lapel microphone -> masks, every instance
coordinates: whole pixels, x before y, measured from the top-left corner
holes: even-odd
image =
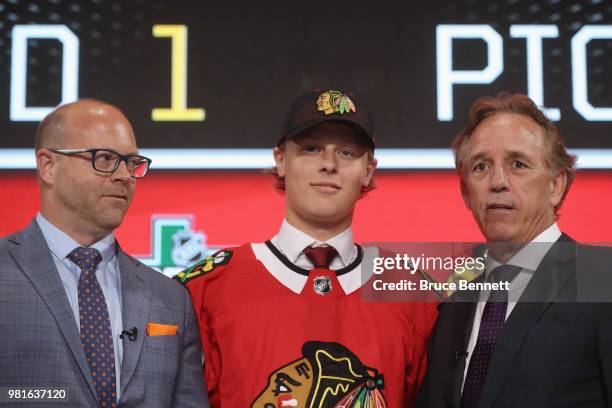
[[[138,331],[137,327],[134,327],[130,330],[123,330],[120,335],[119,337],[123,340],[124,340],[126,336],[130,341],[137,341]]]

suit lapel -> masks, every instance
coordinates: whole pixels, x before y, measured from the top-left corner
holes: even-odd
[[[457,324],[457,331],[459,335],[454,343],[453,349],[454,367],[452,378],[450,400],[452,407],[460,407],[461,397],[461,393],[466,361],[466,351],[468,347],[469,336],[477,302],[467,302],[463,301],[452,306],[456,308],[454,319],[454,324]]]
[[[455,353],[459,353],[454,355],[455,361],[454,370],[452,378],[450,401],[452,407],[460,407],[461,403],[461,393],[466,363],[467,351],[473,324],[479,293],[475,291],[466,291],[458,293],[451,298],[454,304],[452,306],[455,310],[452,322],[457,327],[449,332],[452,333],[458,333],[453,349]],[[475,282],[480,282],[484,280],[484,274],[482,274],[473,280]]]
[[[576,243],[566,235],[562,235],[545,256],[508,319],[502,331],[496,341],[495,349],[491,358],[483,392],[479,406],[481,408],[492,406],[498,395],[528,333],[560,291],[575,270],[575,255]]]
[[[19,245],[10,251],[22,271],[43,300],[56,322],[60,332],[64,338],[95,398],[97,401],[96,393],[93,381],[83,348],[75,317],[71,308],[63,285],[60,276],[38,224],[34,220],[25,230],[9,239]]]
[[[151,290],[147,282],[139,275],[144,272],[139,262],[129,257],[119,248],[117,254],[120,268],[122,291],[122,315],[124,327],[129,330],[136,326],[138,333],[135,341],[123,340],[123,358],[121,370],[121,394],[124,395],[126,387],[135,371],[142,349],[146,333],[146,327],[149,316],[151,301]]]

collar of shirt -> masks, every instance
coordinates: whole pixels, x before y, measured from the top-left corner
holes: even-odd
[[[525,270],[535,271],[548,251],[561,235],[561,231],[556,223],[553,224],[537,236],[527,244],[508,261],[507,264],[518,266]],[[487,274],[502,264],[489,255],[486,260],[486,268]]]
[[[288,266],[271,251],[266,243],[252,243],[251,247],[256,258],[263,264],[264,268],[282,284],[297,294],[301,294],[308,280],[308,276],[296,272]],[[337,277],[339,282],[343,289],[345,294],[349,295],[361,287],[369,280],[372,275],[371,261],[361,261],[355,268]],[[364,254],[362,258],[370,260],[380,255],[377,247],[363,247]],[[274,246],[277,245],[271,240]]]
[[[343,232],[323,242],[318,240],[299,230],[293,226],[285,219],[282,224],[278,233],[271,241],[292,263],[296,264],[300,256],[305,248],[311,246],[321,246],[326,245],[334,247],[339,255],[339,259],[343,267],[348,266],[357,257],[357,249],[353,242],[352,231],[350,227]]]
[[[509,297],[509,302],[516,302],[521,296],[545,255],[562,234],[555,222],[552,225],[527,244],[508,261],[507,264],[518,266],[522,268],[516,277],[510,284]],[[488,280],[491,271],[502,264],[489,255],[486,260],[486,279]],[[481,300],[488,298],[488,291],[481,291]],[[507,315],[511,312],[512,308],[509,307]]]
[[[39,212],[36,216],[36,220],[42,232],[50,251],[59,259],[65,263],[69,262],[71,266],[75,265],[67,257],[76,247],[80,247],[81,245],[64,232],[52,224]],[[116,253],[116,249],[114,233],[112,233],[90,246],[98,250],[102,256],[102,260],[98,268],[101,269],[112,260]]]

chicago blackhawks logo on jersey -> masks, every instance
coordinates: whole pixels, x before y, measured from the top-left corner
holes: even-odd
[[[232,256],[232,251],[226,250],[221,250],[207,257],[186,270],[181,272],[173,277],[183,284],[184,284],[193,279],[206,274],[212,271],[217,267],[228,263]]]
[[[356,355],[339,343],[331,342],[309,341],[302,346],[302,357],[281,367],[272,373],[269,377],[267,386],[255,399],[251,404],[251,408],[278,408],[282,407],[319,408],[325,407],[342,408],[386,408],[386,402],[381,391],[384,387],[383,375],[373,368],[365,366]]]

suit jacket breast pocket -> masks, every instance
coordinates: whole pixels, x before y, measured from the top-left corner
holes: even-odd
[[[144,344],[147,350],[165,351],[171,353],[177,353],[182,344],[183,340],[183,336],[179,334],[174,335],[146,336]]]
[[[150,401],[161,401],[160,405],[151,404],[151,406],[163,406],[167,407],[171,406],[172,390],[179,370],[183,340],[183,335],[165,335],[161,336],[147,336],[144,341],[143,350],[141,357],[143,372],[143,381],[145,393]]]

